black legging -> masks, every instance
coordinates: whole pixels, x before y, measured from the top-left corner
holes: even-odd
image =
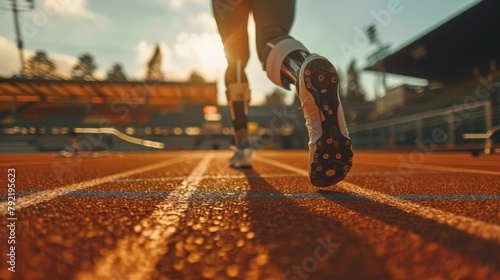
[[[242,71],[245,67],[249,58],[249,44],[247,28],[249,14],[252,12],[255,21],[256,29],[256,40],[258,55],[261,62],[264,64],[271,49],[266,43],[276,43],[281,40],[287,38],[293,22],[295,13],[295,0],[212,0],[213,12],[225,50],[225,55],[228,62],[228,68],[226,72],[225,79],[226,86],[237,81],[237,62],[240,61]],[[243,70],[241,76],[241,82],[247,82],[247,78]]]

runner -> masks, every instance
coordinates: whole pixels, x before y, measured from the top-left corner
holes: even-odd
[[[339,95],[339,79],[336,69],[328,59],[316,54],[311,54],[303,44],[289,35],[294,18],[295,8],[295,0],[212,0],[214,16],[224,45],[228,66],[225,76],[226,92],[235,134],[236,151],[230,161],[230,166],[236,168],[247,168],[252,166],[252,152],[248,137],[247,125],[248,115],[248,104],[250,100],[250,91],[245,70],[249,57],[249,44],[247,28],[249,14],[252,13],[255,21],[257,50],[259,58],[270,80],[282,88],[289,89],[291,84],[295,86],[300,100],[309,135],[309,178],[312,184],[319,187],[329,186],[340,182],[351,168],[353,153]]]

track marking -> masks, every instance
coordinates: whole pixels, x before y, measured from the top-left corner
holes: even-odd
[[[164,167],[186,161],[186,159],[180,158],[175,158],[166,161],[127,171],[114,174],[73,184],[62,187],[56,189],[38,192],[30,195],[25,196],[16,200],[16,210],[17,210],[51,200],[65,194],[98,185],[122,178]],[[8,203],[3,201],[0,205],[0,215],[6,215]]]
[[[122,159],[125,157],[117,154],[105,154],[97,156],[95,152],[93,155],[84,155],[80,154],[80,156],[76,158],[72,156],[68,157],[58,157],[46,158],[38,160],[9,161],[0,163],[0,167],[22,167],[32,165],[45,165],[50,164],[54,162],[67,163],[68,158],[72,159],[87,160],[85,161],[98,160],[100,161],[105,160],[111,160],[113,161],[120,158]],[[135,154],[133,155],[128,155],[129,160],[133,160],[134,157],[141,156],[140,154]],[[185,156],[179,153],[177,154],[170,153],[170,155],[174,155],[179,157],[183,157]],[[150,156],[145,153],[146,156]]]
[[[500,226],[476,220],[472,218],[458,215],[452,213],[421,205],[365,188],[344,181],[339,183],[335,187],[340,188],[344,190],[367,198],[373,201],[396,208],[408,213],[446,225],[483,239],[500,243]],[[255,160],[268,164],[270,164],[283,169],[309,176],[308,171],[283,163],[271,159],[258,156]]]
[[[27,154],[27,156],[23,157],[26,160],[20,159],[13,159],[15,160],[0,163],[0,167],[18,167],[32,165],[40,165],[49,164],[53,162],[59,162],[66,163],[68,157],[64,156],[50,155],[44,155],[43,158],[35,159],[30,159],[26,157],[30,154]],[[122,158],[126,155],[135,157],[140,156],[150,156],[148,152],[138,154],[136,153],[116,152],[104,153],[99,154],[96,152],[91,153],[93,154],[81,153],[79,159],[90,160],[115,160],[118,158]],[[168,153],[182,158],[185,154],[191,157],[191,153],[181,152],[175,152],[169,151]],[[69,158],[73,158],[72,156]]]
[[[413,169],[435,170],[453,172],[471,173],[475,174],[496,175],[500,175],[500,172],[495,171],[483,170],[470,169],[450,167],[436,166],[432,165],[401,163],[389,163],[377,161],[364,160],[360,160],[359,163],[362,164],[376,165],[381,166],[396,167],[400,167],[405,168],[405,165],[409,165]]]
[[[169,198],[178,199],[170,192],[151,192],[147,191],[143,192],[123,191],[88,191],[82,190],[65,194],[64,196],[71,197],[100,198],[140,199],[162,199]],[[289,199],[298,200],[308,199],[317,200],[367,200],[367,198],[356,194],[336,193],[329,194],[325,193],[321,194],[317,193],[282,193],[278,194],[274,193],[258,192],[260,193],[249,193],[244,196],[248,199],[269,199],[285,197]],[[468,194],[451,195],[429,194],[395,194],[394,197],[406,200],[415,201],[465,201],[472,202],[495,201],[500,201],[500,195]],[[241,200],[242,193],[228,192],[212,192],[208,191],[202,192],[198,191],[190,197],[194,199],[216,199]]]
[[[182,180],[185,179],[185,176],[181,177],[182,176],[177,176],[173,177],[168,177],[148,178],[144,178],[124,179],[120,179],[112,181],[113,183],[117,183],[140,182],[154,182]],[[249,177],[243,175],[209,175],[207,176],[202,176],[201,179],[245,179]],[[291,173],[278,173],[276,174],[263,174],[260,176],[255,175],[250,177],[295,177],[302,176],[301,174]]]
[[[49,164],[53,162],[58,162],[65,163],[67,162],[67,158],[59,157],[61,158],[55,158],[45,159],[37,161],[12,161],[8,162],[0,163],[0,167],[9,167],[13,166],[17,167],[33,165],[45,165]],[[94,157],[81,157],[81,159],[91,160],[94,159],[103,159],[103,157],[98,158]],[[112,159],[108,157],[107,157],[106,159]]]
[[[213,153],[208,153],[178,188],[174,189],[171,193],[172,199],[167,199],[162,203],[156,206],[158,208],[148,217],[143,219],[134,227],[134,231],[139,234],[126,236],[117,242],[116,249],[106,252],[104,258],[97,263],[93,273],[83,272],[77,275],[76,279],[86,279],[100,277],[107,279],[151,279],[155,271],[155,266],[168,249],[167,245],[167,241],[177,230],[178,225],[185,216],[189,203],[190,198],[196,190],[213,157]]]
[[[357,172],[353,171],[349,172],[349,177],[356,176],[379,175],[383,174],[384,175],[398,175],[403,173],[399,171],[394,171],[382,170],[380,171],[369,171]],[[413,171],[410,173],[415,174],[432,174],[441,173],[439,174],[448,173],[457,173],[454,171],[447,171],[427,170],[421,170],[417,171]],[[404,171],[403,174],[405,174]]]
[[[275,178],[302,177],[304,174],[296,173],[268,173],[270,174],[248,175],[249,176],[241,175],[213,175],[203,176],[202,179],[236,179],[259,178]],[[183,180],[186,176],[175,176],[171,177],[144,178],[123,179],[119,179],[111,181],[109,182],[113,183],[123,183],[146,182],[157,182],[170,181]],[[349,175],[350,177],[354,176],[358,176],[385,175],[393,175],[400,174],[400,172],[380,171],[366,171],[364,172],[350,172]],[[424,170],[411,173],[418,174],[455,173],[457,172],[445,171],[429,171]]]

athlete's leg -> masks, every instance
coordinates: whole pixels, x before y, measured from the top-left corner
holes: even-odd
[[[246,75],[245,70],[249,57],[248,34],[247,28],[250,9],[250,0],[213,0],[212,2],[214,15],[225,50],[225,55],[228,62],[228,66],[225,76],[226,93],[232,121],[235,132],[234,136],[236,148],[234,156],[230,160],[230,166],[235,167],[251,167],[251,151],[249,147],[247,126],[248,118],[248,104],[250,100],[250,92]]]
[[[295,84],[301,105],[309,135],[309,177],[312,184],[321,187],[336,184],[346,176],[352,165],[352,159],[353,155],[349,136],[339,95],[339,81],[337,72],[334,66],[325,58],[315,54],[310,54],[303,44],[288,35],[294,18],[295,4],[294,0],[254,0],[253,4],[254,18],[256,22],[256,30],[259,55],[269,78],[277,85],[288,88],[289,84]]]
[[[249,56],[248,36],[247,27],[250,10],[250,4],[248,0],[212,0],[213,13],[221,36],[225,51],[225,55],[228,62],[228,66],[225,76],[226,92],[228,103],[235,132],[235,144],[238,146],[247,140],[248,136],[247,129],[247,118],[248,104],[250,97],[250,93],[247,78],[244,70],[246,66]]]
[[[261,0],[253,0],[253,12],[256,25],[256,35],[257,47],[259,58],[267,72],[269,78],[276,84],[283,87],[288,88],[290,83],[294,84],[297,78],[300,67],[309,53],[306,47],[300,42],[291,37],[289,33],[293,23],[295,14],[295,0],[275,0],[271,1]]]

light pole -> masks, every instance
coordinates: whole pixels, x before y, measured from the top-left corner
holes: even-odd
[[[12,2],[12,10],[14,19],[15,29],[16,33],[17,45],[19,51],[19,55],[21,66],[20,73],[22,76],[23,70],[24,72],[25,63],[23,49],[23,43],[20,28],[19,19],[18,15],[20,11],[18,8],[17,4],[17,0],[11,0]],[[30,3],[30,10],[34,8],[34,0],[26,0],[26,2]]]
[[[376,86],[376,96],[381,97],[385,94],[387,90],[385,69],[384,62],[385,58],[389,53],[389,45],[384,45],[380,39],[378,35],[377,30],[375,25],[370,25],[365,31],[367,36],[372,44],[377,46],[377,50],[367,58],[371,61],[372,65],[376,66],[376,69],[381,73],[378,80],[376,80],[377,85]],[[381,81],[384,93],[379,93],[380,87],[380,83]]]

